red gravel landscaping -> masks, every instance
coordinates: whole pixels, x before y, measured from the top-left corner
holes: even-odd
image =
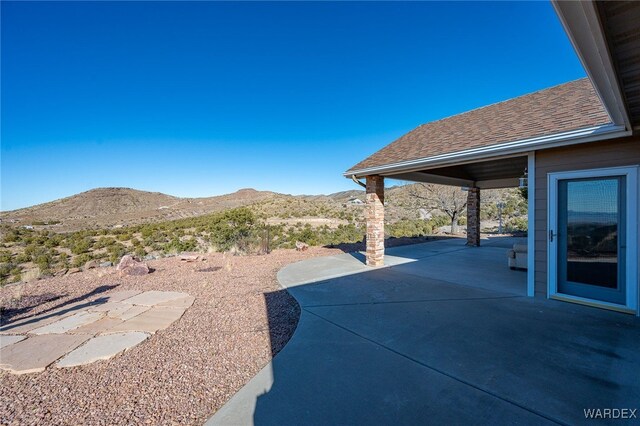
[[[44,312],[76,301],[91,300],[111,292],[135,289],[185,292],[196,297],[195,302],[178,321],[132,349],[109,360],[67,369],[50,368],[41,373],[18,375],[0,371],[0,424],[129,424],[133,423],[170,424],[202,424],[265,365],[287,342],[295,329],[299,316],[299,307],[293,298],[277,284],[275,273],[285,265],[305,258],[341,253],[339,249],[311,248],[307,251],[279,250],[263,256],[230,256],[217,253],[204,256],[206,261],[182,262],[176,257],[148,262],[153,272],[147,276],[119,277],[114,268],[99,268],[80,273],[1,288],[2,324]]]

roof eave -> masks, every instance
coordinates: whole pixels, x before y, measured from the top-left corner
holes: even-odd
[[[631,123],[617,74],[595,3],[590,1],[568,1],[550,0],[578,56],[606,110],[616,125],[623,125],[627,129],[631,129]]]
[[[544,149],[603,140],[632,135],[631,131],[626,129],[624,125],[610,123],[602,125],[533,138],[525,139],[465,150],[434,156],[359,169],[351,169],[342,174],[349,179],[353,176],[359,178],[369,175],[377,175],[390,176],[397,174],[451,165],[461,164],[472,161],[485,160]]]

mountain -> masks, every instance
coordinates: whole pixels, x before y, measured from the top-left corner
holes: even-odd
[[[121,226],[196,216],[247,205],[275,196],[275,193],[250,189],[243,189],[231,194],[202,198],[182,198],[155,192],[149,192],[126,188],[97,188],[76,195],[22,209],[0,213],[0,219],[4,223],[24,225],[39,225],[43,223],[54,223],[47,227],[57,231],[69,231],[89,228]]]
[[[156,192],[149,192],[126,188],[98,188],[75,195],[39,205],[12,211],[0,212],[0,221],[11,226],[32,226],[62,232],[96,228],[108,228],[200,216],[233,208],[248,206],[261,218],[273,223],[295,224],[299,222],[321,226],[325,224],[334,226],[364,219],[363,206],[349,201],[356,199],[364,201],[364,191],[356,189],[327,195],[302,195],[296,196],[246,188],[227,195],[198,198],[182,198]],[[385,192],[385,215],[388,221],[393,222],[402,219],[418,219],[424,214],[425,200],[415,196],[416,192],[424,192],[424,188],[415,183],[387,188]],[[507,190],[496,190],[505,196]]]

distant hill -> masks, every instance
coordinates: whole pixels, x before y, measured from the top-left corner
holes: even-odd
[[[302,222],[320,225],[330,222],[331,226],[363,219],[363,206],[351,201],[357,199],[364,201],[364,191],[357,189],[325,195],[305,195],[295,196],[246,188],[230,194],[199,198],[182,198],[156,192],[149,192],[126,188],[97,188],[72,196],[26,208],[0,213],[1,223],[16,226],[33,226],[37,229],[45,228],[59,232],[75,231],[84,229],[109,228],[200,216],[242,206],[250,206],[259,217],[272,223],[297,223],[300,218]],[[386,220],[415,219],[421,217],[420,211],[424,206],[424,201],[413,196],[412,192],[421,188],[411,184],[386,188]]]
[[[109,227],[175,219],[196,216],[246,205],[274,196],[273,192],[243,189],[231,194],[202,198],[182,198],[156,192],[149,192],[126,188],[97,188],[72,196],[22,209],[0,213],[0,218],[3,223],[26,225],[61,222],[49,227],[56,230],[66,231],[98,227]]]

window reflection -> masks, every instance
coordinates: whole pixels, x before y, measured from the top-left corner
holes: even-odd
[[[618,284],[618,244],[619,222],[619,178],[600,179],[567,181],[567,280],[569,281],[609,288],[616,288]]]

